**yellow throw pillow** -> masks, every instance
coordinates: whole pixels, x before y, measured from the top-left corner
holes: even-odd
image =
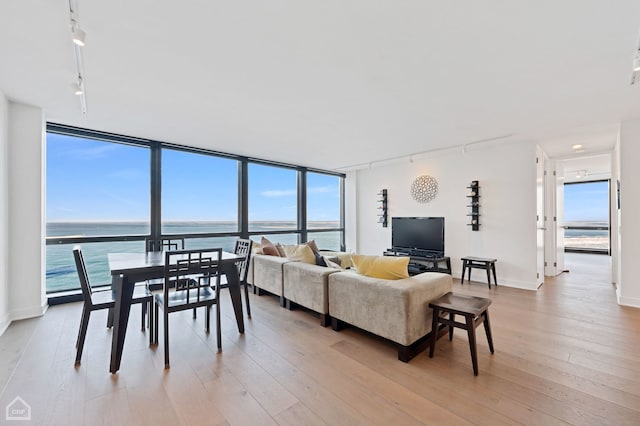
[[[287,258],[293,261],[297,261],[310,264],[316,264],[315,256],[311,248],[305,244],[300,245],[284,245],[283,248]]]
[[[409,257],[372,256],[352,254],[351,257],[358,273],[369,277],[393,280],[407,278],[409,277],[408,270]]]

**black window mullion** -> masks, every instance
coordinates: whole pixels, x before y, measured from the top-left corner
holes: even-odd
[[[307,180],[306,169],[302,168],[298,171],[298,184],[297,182],[298,190],[298,227],[300,230],[300,242],[305,242],[308,240],[307,221]]]
[[[241,158],[238,163],[238,226],[240,234],[242,238],[248,238],[249,234],[248,189],[248,162],[246,158]]]
[[[150,158],[151,164],[150,170],[151,174],[150,181],[150,235],[151,239],[160,239],[162,234],[161,199],[161,180],[162,172],[161,168],[162,158],[162,149],[160,143],[153,143],[151,146],[151,154]]]

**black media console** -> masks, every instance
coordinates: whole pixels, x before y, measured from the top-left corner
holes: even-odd
[[[451,274],[451,264],[450,257],[446,256],[441,253],[429,252],[422,250],[387,249],[383,254],[386,256],[411,257],[408,266],[408,271],[410,275],[416,275],[425,272],[438,272]]]

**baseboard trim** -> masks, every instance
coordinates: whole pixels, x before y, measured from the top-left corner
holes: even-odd
[[[11,323],[11,318],[9,314],[7,313],[1,318],[0,319],[0,336],[4,335],[3,334],[7,329]]]
[[[537,291],[542,284],[537,284],[535,281],[531,282],[520,281],[510,280],[504,280],[500,278],[498,273],[498,287],[502,286],[507,287],[526,290],[533,291]],[[482,284],[486,287],[488,286],[486,279],[484,281],[475,279],[471,281],[473,286]],[[453,277],[459,279],[461,275],[461,271],[456,274],[454,271]],[[462,285],[467,285],[468,281],[465,276],[465,281]],[[491,289],[495,287],[492,277]]]
[[[48,305],[45,300],[42,305],[38,307],[33,307],[16,310],[11,312],[11,320],[13,321],[32,318],[43,316],[48,309]]]
[[[640,298],[628,297],[624,297],[620,295],[620,293],[619,288],[616,292],[617,297],[617,301],[619,305],[637,308],[640,308]]]

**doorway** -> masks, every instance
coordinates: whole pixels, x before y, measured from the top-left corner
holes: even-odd
[[[594,257],[603,261],[598,263],[606,267],[606,274],[611,275],[611,238],[610,234],[611,224],[611,158],[609,153],[582,157],[554,159],[554,182],[546,188],[552,191],[553,204],[551,214],[555,221],[554,226],[548,226],[549,238],[556,250],[550,250],[548,275],[557,275],[563,272],[571,271],[575,273],[584,268],[584,265],[593,263]]]

